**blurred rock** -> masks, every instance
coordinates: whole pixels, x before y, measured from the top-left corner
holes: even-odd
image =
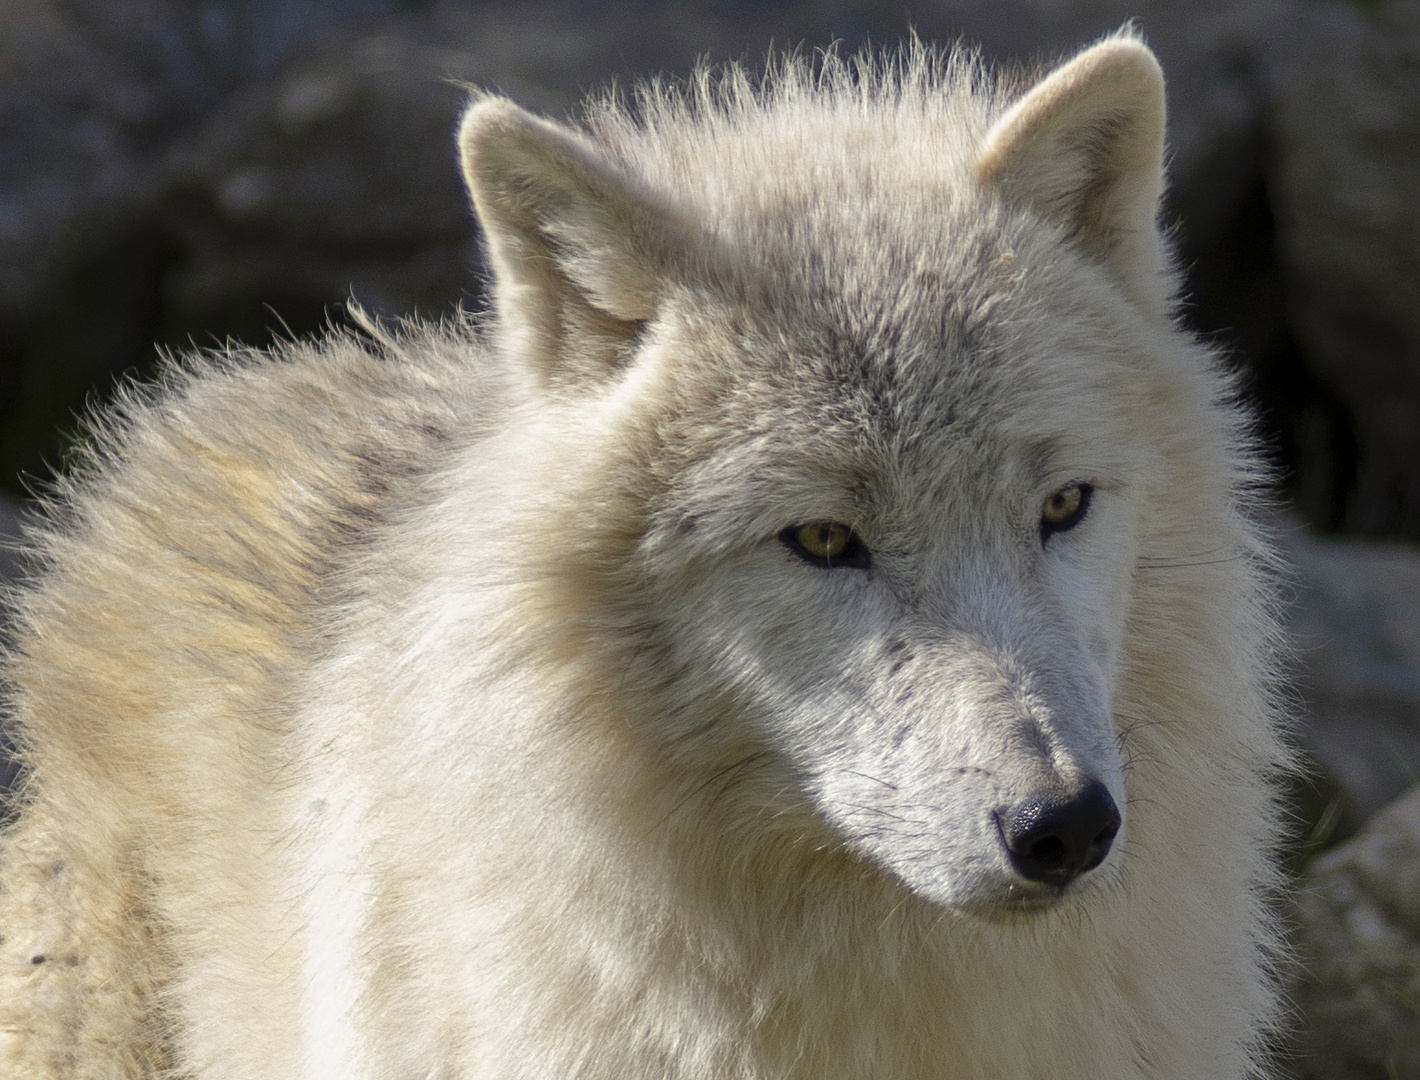
[[[1392,1080],[1420,1076],[1420,791],[1418,787],[1377,816],[1357,838],[1321,858],[1303,880],[1296,899],[1297,945],[1304,969],[1293,990],[1301,1021],[1295,1064],[1298,1080]]]
[[[302,43],[323,36],[342,21],[394,12],[407,5],[389,0],[8,0],[0,25],[0,335],[0,485],[19,493],[19,470],[43,477],[59,461],[59,426],[73,427],[73,415],[93,390],[106,394],[117,374],[151,364],[163,321],[162,277],[184,255],[168,225],[168,157],[235,89],[264,79]],[[223,327],[191,327],[191,333]]]
[[[1307,34],[1284,33],[1285,48],[1274,49],[1270,101],[1273,188],[1290,320],[1317,377],[1352,409],[1356,434],[1356,474],[1341,524],[1352,532],[1420,537],[1420,283],[1420,63],[1420,0],[1385,0],[1369,5],[1316,4],[1308,15],[1313,24]]]
[[[1298,688],[1305,705],[1298,734],[1303,747],[1320,766],[1326,796],[1337,799],[1329,829],[1341,827],[1333,839],[1372,815],[1420,780],[1420,569],[1420,549],[1411,544],[1320,538],[1296,531],[1287,542],[1297,584],[1297,597],[1292,613],[1299,672]]]
[[[452,131],[466,92],[450,81],[488,75],[477,56],[433,43],[465,35],[428,33],[426,41],[386,32],[327,48],[288,64],[279,75],[241,90],[218,107],[170,162],[169,226],[183,257],[163,275],[161,340],[180,346],[196,326],[248,341],[265,340],[278,315],[298,332],[307,332],[352,296],[381,315],[438,314],[476,286],[477,254],[471,222],[452,157]]]
[[[20,572],[21,556],[20,550],[21,518],[20,504],[0,493],[0,590],[17,580]]]

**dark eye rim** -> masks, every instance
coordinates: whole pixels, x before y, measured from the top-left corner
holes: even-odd
[[[797,533],[806,527],[822,524],[843,524],[826,520],[800,522],[786,527],[777,534],[779,540],[791,551],[806,562],[824,569],[869,569],[871,562],[867,548],[850,525],[848,543],[843,552],[835,557],[820,557],[808,551],[797,539]]]
[[[1059,491],[1072,486],[1078,487],[1081,493],[1081,503],[1068,518],[1061,522],[1053,523],[1049,521],[1042,515],[1039,523],[1041,543],[1045,544],[1052,535],[1070,531],[1082,521],[1089,511],[1095,486],[1085,482],[1075,482],[1056,490]]]

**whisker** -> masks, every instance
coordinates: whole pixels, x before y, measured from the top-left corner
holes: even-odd
[[[840,771],[846,774],[858,776],[882,785],[893,791],[899,791],[897,786],[878,777],[854,770],[845,769]]]
[[[1143,555],[1137,559],[1135,564],[1138,569],[1159,569],[1182,568],[1220,564],[1236,561],[1246,557],[1246,553],[1233,545],[1221,545],[1198,551],[1173,555]]]
[[[849,803],[843,803],[842,805],[850,808],[878,814],[906,824],[919,826],[924,829],[928,827],[928,822],[909,819],[882,809],[875,807]]]

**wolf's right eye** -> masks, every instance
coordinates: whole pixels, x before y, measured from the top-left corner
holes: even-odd
[[[1051,494],[1043,506],[1040,527],[1042,543],[1051,535],[1074,528],[1084,517],[1089,509],[1093,488],[1090,484],[1072,483]]]
[[[848,525],[836,522],[816,522],[792,526],[779,533],[779,540],[806,561],[825,568],[853,568],[866,569],[870,563],[867,548]]]

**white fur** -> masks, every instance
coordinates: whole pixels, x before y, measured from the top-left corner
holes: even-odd
[[[45,566],[20,598],[9,674],[28,770],[23,813],[4,837],[0,1021],[8,1077],[411,1078],[1193,1079],[1262,1076],[1273,1018],[1275,779],[1287,766],[1270,695],[1276,648],[1265,547],[1252,520],[1254,455],[1216,359],[1170,322],[1171,273],[1154,219],[1163,182],[1162,76],[1141,42],[1117,35],[1018,94],[965,58],[914,47],[880,60],[784,61],[758,89],[740,69],[594,106],[576,131],[484,98],[466,116],[459,145],[496,277],[491,317],[200,360],[96,422],[92,459],[63,484],[37,537]],[[997,822],[1023,797],[1104,782],[1125,818],[1107,861],[1056,892],[1014,871]],[[786,526],[826,519],[851,524],[872,555],[868,569],[810,566],[777,539]],[[1040,508],[1052,491],[1079,481],[1096,490],[1080,525],[1041,541]]]

